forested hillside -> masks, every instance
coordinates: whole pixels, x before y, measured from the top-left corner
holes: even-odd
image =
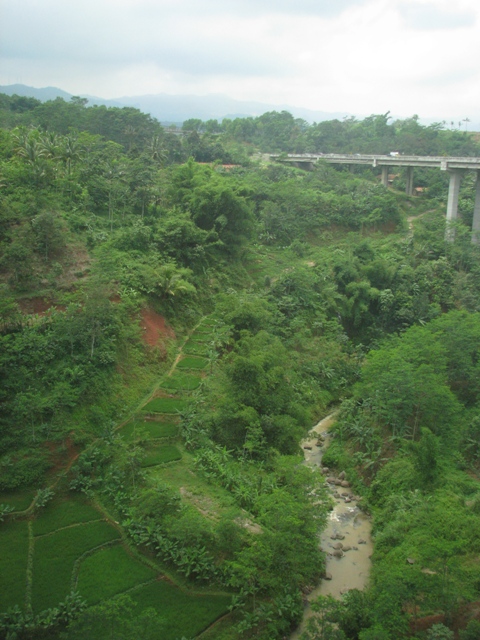
[[[324,457],[328,467],[347,471],[364,510],[373,516],[375,548],[370,586],[365,592],[350,591],[342,601],[322,600],[305,638],[384,640],[424,634],[426,616],[457,630],[463,640],[476,638],[473,602],[480,600],[480,487],[480,248],[471,242],[474,175],[463,180],[455,242],[445,243],[446,176],[440,171],[418,170],[415,183],[425,187],[422,197],[406,197],[401,170],[388,191],[371,169],[344,170],[320,163],[309,173],[266,161],[263,153],[289,151],[480,155],[480,148],[470,134],[438,125],[423,128],[416,117],[390,123],[388,114],[308,125],[285,112],[229,121],[186,121],[181,131],[166,131],[155,120],[133,108],[89,107],[83,99],[46,101],[1,95],[0,112],[0,549],[0,638],[202,638],[215,640],[286,637],[302,619],[304,595],[325,575],[324,554],[317,541],[332,504],[321,470],[304,467],[301,441],[318,419],[338,408],[335,437]]]

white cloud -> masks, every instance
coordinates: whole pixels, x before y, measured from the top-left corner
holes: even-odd
[[[55,85],[73,93],[87,93],[108,97],[152,93],[224,93],[236,98],[296,105],[317,109],[365,114],[391,111],[404,117],[416,113],[441,119],[460,116],[480,118],[479,80],[480,41],[478,0],[419,0],[206,0],[86,0],[3,0],[0,30],[0,54],[2,58],[0,84],[20,81],[36,86]]]

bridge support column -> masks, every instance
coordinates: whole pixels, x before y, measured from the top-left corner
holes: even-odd
[[[476,192],[474,210],[472,229],[472,244],[480,244],[480,171],[476,171]]]
[[[413,167],[409,166],[408,166],[406,170],[406,194],[410,196],[413,195]]]
[[[381,182],[384,187],[388,188],[388,183],[389,167],[387,166],[382,166]]]
[[[445,236],[445,241],[453,242],[455,238],[455,231],[451,224],[458,216],[458,205],[460,185],[462,176],[462,170],[450,170],[450,177],[448,197],[447,208],[447,217],[446,215],[447,224]]]

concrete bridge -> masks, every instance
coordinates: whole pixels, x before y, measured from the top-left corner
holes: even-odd
[[[406,156],[398,154],[384,155],[350,154],[274,154],[269,157],[274,160],[312,171],[318,160],[332,164],[363,165],[381,168],[381,177],[383,186],[388,187],[388,174],[391,167],[406,167],[406,191],[408,195],[413,195],[413,172],[415,167],[437,168],[443,171],[448,171],[450,176],[447,210],[447,223],[456,220],[458,216],[458,205],[460,185],[462,177],[466,171],[476,171],[476,191],[472,229],[472,243],[480,244],[480,157]],[[447,227],[446,240],[454,241],[454,230]]]

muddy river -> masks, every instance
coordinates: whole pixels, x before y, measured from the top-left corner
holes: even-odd
[[[370,569],[370,559],[373,549],[371,539],[371,521],[357,506],[357,498],[348,485],[348,477],[336,477],[328,472],[325,477],[330,481],[328,485],[334,499],[334,509],[330,512],[327,526],[321,535],[319,543],[326,555],[326,578],[308,596],[308,602],[314,600],[320,595],[330,595],[337,598],[350,589],[362,589],[366,586]],[[330,440],[329,427],[335,422],[334,413],[321,421],[311,429],[309,436],[302,444],[305,457],[305,463],[309,466],[322,467],[322,456]],[[291,640],[298,639],[304,628],[306,621],[312,614],[311,607],[307,604],[302,625],[291,636]]]

